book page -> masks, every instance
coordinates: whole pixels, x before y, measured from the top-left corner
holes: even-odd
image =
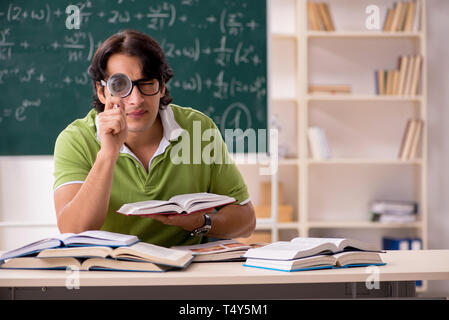
[[[202,244],[187,246],[180,246],[172,247],[173,249],[184,250],[190,252],[194,255],[199,255],[214,254],[218,253],[239,250],[243,250],[251,248],[251,246],[239,242],[234,240],[221,240]]]
[[[132,203],[125,204],[117,211],[120,212],[127,212],[129,211],[134,212],[150,208],[155,208],[163,206],[167,204],[172,203],[171,202],[160,200],[145,200],[147,201],[143,201]]]
[[[74,243],[83,244],[98,244],[103,243],[107,245],[108,243],[116,245],[129,245],[139,240],[136,236],[105,231],[97,230],[90,230],[77,234],[65,234],[61,235],[62,241],[66,244],[76,244]]]
[[[259,248],[249,249],[245,255],[245,257],[250,258],[277,259],[283,260],[294,259],[310,256],[318,254],[323,254],[328,252],[332,252],[336,249],[334,244],[328,242],[322,243],[312,242],[301,244],[297,242],[296,243],[289,241],[279,241]]]
[[[211,202],[222,199],[225,196],[222,196],[210,193],[193,193],[189,194],[183,194],[172,197],[170,200],[178,204],[184,208],[187,209],[194,203],[201,202]]]
[[[119,257],[123,254],[140,256],[148,258],[153,257],[162,259],[167,260],[177,261],[179,259],[189,255],[188,252],[159,246],[143,242],[139,242],[131,246],[127,247],[118,248],[114,250],[114,257]]]
[[[328,243],[335,245],[336,250],[345,239],[343,238],[316,238],[302,237],[298,237],[293,239],[292,238],[291,242],[298,245],[298,247],[310,248],[313,247]]]

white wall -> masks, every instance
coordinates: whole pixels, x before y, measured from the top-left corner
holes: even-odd
[[[447,18],[449,13],[449,0],[429,0],[427,7],[427,43],[428,65],[428,121],[429,149],[428,157],[429,161],[428,176],[429,234],[429,248],[438,249],[449,249],[449,141],[446,137],[449,137],[449,65],[448,61],[449,53],[449,45],[447,41],[447,30],[449,30],[449,22]],[[429,284],[429,290],[444,292],[449,292],[449,281],[433,282]]]
[[[53,179],[53,156],[30,156],[28,157],[0,157],[0,250],[12,248],[24,243],[44,237],[58,232],[56,225],[56,218],[53,205],[53,193],[52,189]]]

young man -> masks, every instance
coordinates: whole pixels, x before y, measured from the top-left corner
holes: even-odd
[[[218,130],[212,120],[194,109],[184,108],[171,104],[172,99],[165,85],[173,75],[162,50],[155,40],[138,31],[126,30],[110,37],[99,47],[93,59],[89,71],[95,88],[94,107],[85,118],[74,121],[59,135],[55,145],[55,167],[54,202],[60,231],[76,233],[92,229],[99,229],[136,235],[143,241],[165,246],[200,243],[204,234],[218,238],[248,237],[255,229],[255,215],[246,186],[239,171],[230,159],[221,136],[216,140],[225,161],[206,163],[181,163],[173,161],[171,152],[178,143],[188,143],[190,156],[194,156],[193,128],[195,123],[202,131],[210,129]],[[167,200],[174,195],[194,192],[210,192],[234,197],[238,203],[225,206],[214,213],[199,212],[188,215],[155,216],[151,218],[125,216],[115,212],[125,203],[149,200]],[[124,72],[132,81],[133,86],[129,95],[123,98],[114,97],[100,81],[106,82],[111,75]],[[202,147],[208,142],[200,142]]]

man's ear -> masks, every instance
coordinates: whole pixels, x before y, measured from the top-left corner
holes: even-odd
[[[165,92],[166,88],[165,86],[165,82],[162,82],[162,87],[160,91],[161,94],[161,98],[165,96]]]
[[[100,84],[102,83],[97,82],[96,85],[96,90],[97,96],[102,104],[106,104],[106,99],[104,89],[105,87]]]

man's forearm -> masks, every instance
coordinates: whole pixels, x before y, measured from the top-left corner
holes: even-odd
[[[58,226],[61,232],[69,232],[78,233],[87,230],[99,229],[105,221],[108,209],[111,190],[113,178],[113,174],[116,161],[116,157],[112,157],[104,154],[100,151],[95,162],[86,179],[79,190],[70,202],[63,207],[58,215]]]
[[[230,205],[226,206],[216,213],[211,215],[212,224],[212,228],[208,234],[210,236],[217,238],[226,238],[249,237],[254,231],[256,222],[253,205],[250,203],[243,205]]]

